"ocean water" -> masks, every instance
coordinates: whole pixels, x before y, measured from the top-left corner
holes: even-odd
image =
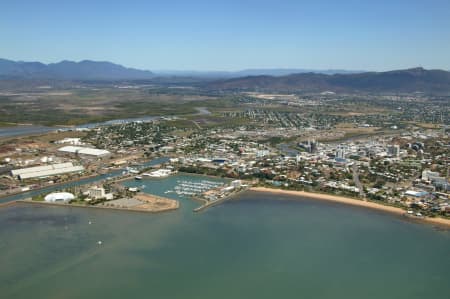
[[[181,210],[159,214],[23,205],[0,209],[0,298],[156,298],[160,299],[215,298],[344,298],[396,298],[447,298],[450,291],[450,232],[426,225],[409,222],[402,218],[356,207],[264,193],[247,192],[235,199],[201,213],[192,213],[192,209],[197,203],[181,198]],[[153,185],[143,181],[136,184]]]

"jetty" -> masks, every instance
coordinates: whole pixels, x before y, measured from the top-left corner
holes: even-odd
[[[226,201],[231,199],[237,195],[247,190],[248,189],[244,188],[237,191],[235,191],[227,195],[216,200],[210,201],[207,200],[203,198],[193,198],[196,200],[202,201],[205,203],[204,204],[198,207],[193,210],[195,212],[200,212],[205,210],[208,208],[221,204]]]

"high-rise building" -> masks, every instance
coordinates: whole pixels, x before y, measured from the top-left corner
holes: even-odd
[[[387,152],[389,156],[397,158],[400,156],[400,146],[398,145],[389,145],[387,148]]]
[[[336,151],[336,158],[343,159],[345,159],[346,152],[346,148],[343,146],[338,146],[337,150]]]
[[[309,152],[311,153],[315,153],[317,150],[317,142],[313,139],[314,140],[310,140],[308,141],[309,145]]]
[[[298,146],[304,149],[305,149],[306,152],[311,153],[315,153],[317,150],[317,142],[313,139],[311,140],[307,140],[309,141],[299,143]]]

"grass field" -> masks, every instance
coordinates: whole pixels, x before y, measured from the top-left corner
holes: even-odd
[[[123,90],[115,88],[108,88],[100,89],[92,88],[88,90],[81,89],[46,92],[34,92],[18,93],[0,96],[0,126],[10,123],[28,123],[50,125],[71,125],[115,119],[145,116],[170,115],[183,115],[194,114],[198,112],[194,107],[209,107],[220,106],[220,103],[216,103],[217,98],[203,95],[184,95],[176,93],[160,94],[150,90],[133,89],[129,90]]]
[[[298,114],[300,120],[313,120],[319,125],[336,125],[338,130],[346,130],[347,136],[366,134],[372,135],[376,132],[359,132],[360,128],[355,127],[367,122],[372,125],[387,128],[388,123],[407,126],[411,124],[403,116],[414,115],[408,111],[403,114],[390,102],[383,106],[379,102],[350,100],[345,98],[322,101],[312,98],[305,102],[299,102],[295,105],[289,105],[284,101],[264,101],[246,96],[241,93],[232,93],[208,92],[194,87],[176,88],[146,85],[129,88],[121,88],[112,84],[86,85],[81,84],[75,87],[62,87],[49,90],[29,87],[7,92],[2,90],[0,94],[0,128],[22,123],[53,126],[60,125],[75,125],[124,118],[134,118],[146,116],[178,116],[179,120],[173,123],[175,127],[184,128],[232,127],[250,125],[257,126],[265,123],[265,119],[258,118],[253,120],[243,117],[224,117],[224,112],[239,112],[247,110],[262,110],[282,114]],[[423,128],[437,128],[439,125],[426,123],[427,117],[422,109],[415,108],[414,118],[421,117],[426,119],[415,124]],[[199,113],[198,107],[205,107],[211,114]],[[280,116],[289,120],[290,115]],[[408,103],[405,109],[412,105]]]

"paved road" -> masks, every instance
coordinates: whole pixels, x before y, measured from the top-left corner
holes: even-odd
[[[359,189],[359,193],[361,197],[365,197],[365,192],[364,194],[363,186],[360,181],[359,178],[358,166],[355,162],[352,166],[353,175],[353,179],[356,187]]]

